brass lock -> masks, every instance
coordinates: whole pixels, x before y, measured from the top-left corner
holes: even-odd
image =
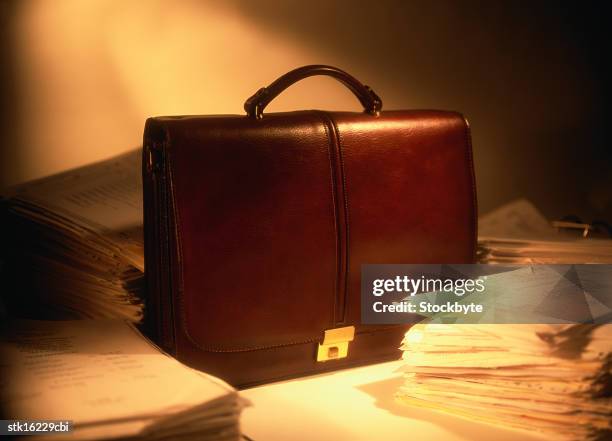
[[[355,330],[354,326],[348,326],[346,327],[330,329],[325,331],[323,342],[318,345],[317,358],[318,363],[347,357],[348,353],[349,342],[353,340]]]

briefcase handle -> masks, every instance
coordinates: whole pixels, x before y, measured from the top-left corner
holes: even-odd
[[[261,119],[265,108],[273,99],[290,86],[298,81],[314,75],[325,75],[330,76],[338,80],[346,86],[357,97],[364,108],[364,112],[377,116],[382,108],[382,101],[378,95],[368,86],[363,84],[355,78],[343,70],[331,66],[323,65],[307,65],[291,71],[281,76],[268,86],[260,89],[252,96],[245,101],[244,108],[248,116],[257,119]]]

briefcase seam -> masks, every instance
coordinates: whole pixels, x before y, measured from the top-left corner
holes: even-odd
[[[159,242],[155,245],[163,250],[154,257],[156,267],[160,269],[154,277],[156,281],[152,283],[157,289],[159,296],[155,302],[157,309],[154,313],[159,321],[155,327],[155,331],[166,349],[172,352],[176,350],[175,334],[173,323],[173,317],[171,273],[163,264],[164,250],[168,253],[166,258],[170,258],[168,230],[168,214],[167,196],[168,190],[165,184],[167,182],[165,160],[166,145],[169,139],[167,128],[162,124],[152,119],[148,119],[145,131],[143,154],[148,150],[157,150],[160,156],[157,180],[155,170],[150,171],[144,166],[143,171],[149,185],[153,186],[158,197],[152,201],[148,201],[149,205],[156,204],[163,215],[157,217],[157,222],[147,231],[153,231],[153,238]],[[151,132],[154,122],[156,123],[163,134],[162,139],[155,141]],[[151,282],[150,270],[146,270],[147,274],[147,283]],[[148,252],[145,258],[150,261],[153,256]],[[145,240],[151,240],[150,233]],[[165,272],[166,278],[162,280]],[[150,263],[146,268],[151,268]]]
[[[337,188],[335,182],[335,172],[333,164],[331,138],[328,127],[323,117],[321,118],[323,127],[327,141],[327,146],[329,162],[332,202],[332,212],[335,237],[334,246],[335,244],[335,259],[336,269],[334,273],[334,285],[333,283],[334,294],[332,297],[330,318],[331,317],[332,322],[329,327],[333,326],[333,322],[335,318],[335,311],[337,307],[337,302],[338,298],[337,293],[338,281],[340,265],[339,235],[339,220],[337,214]],[[318,118],[313,118],[313,120],[318,122]]]
[[[174,298],[178,296],[179,306],[182,310],[182,293],[184,289],[182,266],[183,259],[181,238],[182,236],[180,216],[176,204],[173,163],[172,156],[173,156],[171,139],[168,132],[166,147],[168,177],[169,197],[173,219],[168,219],[168,222],[174,223],[173,228],[176,240],[175,239],[176,254],[175,258],[179,273],[178,279],[176,283],[178,283],[178,288],[177,296],[171,295],[170,303],[172,308],[171,315],[171,325],[173,332],[175,344],[175,352],[178,352],[178,344],[176,344],[176,323],[175,316],[176,308],[174,304]],[[170,271],[170,278],[171,289],[174,288],[175,282],[172,276],[172,271]],[[168,250],[170,253],[170,238],[168,238]],[[172,264],[171,259],[169,259],[170,266]]]
[[[342,178],[344,200],[345,220],[345,261],[344,294],[344,308],[341,323],[345,323],[347,314],[348,304],[348,283],[350,267],[350,221],[349,198],[345,164],[342,150],[343,142],[343,136],[338,127],[335,121],[330,114],[329,119],[334,126],[338,144],[338,152],[340,163]]]
[[[330,157],[330,166],[332,170],[332,179],[334,191],[338,196],[334,201],[334,210],[338,211],[342,209],[344,222],[340,223],[340,217],[335,215],[337,227],[336,234],[337,271],[336,272],[336,290],[334,298],[334,309],[332,313],[333,321],[332,326],[337,326],[344,323],[346,319],[346,311],[349,249],[348,244],[349,239],[348,218],[348,199],[344,166],[341,150],[341,143],[338,128],[329,112],[319,111],[314,112],[320,116],[329,141]],[[341,195],[336,182],[339,177],[342,180]],[[333,146],[335,160],[332,165],[331,150]],[[342,310],[337,315],[340,300],[342,300]],[[340,197],[342,195],[343,203],[343,207],[338,206]]]
[[[475,173],[473,159],[473,151],[471,137],[471,130],[467,119],[461,114],[459,114],[462,120],[464,128],[464,141],[466,145],[466,157],[469,167],[470,183],[472,191],[471,206],[471,214],[472,220],[471,224],[472,228],[471,247],[471,261],[476,262],[476,246],[478,230],[477,213],[478,208],[477,205],[477,197],[476,190]]]
[[[206,347],[203,346],[194,341],[192,337],[185,331],[186,334],[189,339],[197,348],[206,352],[215,353],[233,353],[248,352],[271,349],[276,349],[285,347],[302,345],[316,343],[320,342],[320,339],[316,337],[307,339],[305,340],[282,343],[271,345],[265,345],[249,347],[226,348]],[[411,325],[405,324],[398,325],[387,325],[387,327],[375,328],[366,330],[356,331],[355,335],[360,335],[377,333],[387,331],[395,331],[400,327],[405,327],[407,328]]]

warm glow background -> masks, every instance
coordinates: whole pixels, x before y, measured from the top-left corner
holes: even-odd
[[[13,184],[105,158],[139,145],[145,118],[152,115],[242,113],[243,100],[284,72],[304,64],[318,63],[338,65],[373,87],[383,99],[386,108],[438,108],[459,110],[467,116],[472,126],[481,213],[520,195],[532,199],[550,217],[571,213],[612,219],[612,157],[606,141],[608,73],[602,61],[609,52],[603,12],[591,6],[559,7],[556,2],[489,2],[457,1],[413,2],[390,0],[364,2],[308,0],[234,1],[218,2],[154,0],[17,0],[0,2],[2,49],[0,63],[3,139],[0,187]],[[332,79],[308,79],[273,102],[269,111],[315,108],[359,110],[357,100]]]

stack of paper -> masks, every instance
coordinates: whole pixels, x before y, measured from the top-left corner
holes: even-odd
[[[132,325],[116,320],[79,320],[75,321],[20,321],[7,324],[0,337],[0,388],[2,419],[21,420],[55,420],[72,422],[72,432],[59,434],[52,439],[87,440],[119,439],[162,440],[178,439],[209,440],[236,440],[240,438],[239,419],[240,413],[245,404],[234,389],[220,380],[189,368],[163,353],[141,335]]]
[[[552,264],[597,263],[612,263],[612,240],[608,239],[574,238],[559,234],[536,208],[528,200],[520,199],[499,208],[479,219],[479,262],[484,263],[513,264]]]
[[[9,191],[4,200],[5,232],[9,233],[3,280],[16,289],[8,289],[4,300],[13,315],[40,318],[121,318],[137,322],[143,317],[141,294],[144,268],[141,169],[141,154],[139,149],[115,158],[22,185]],[[8,295],[12,292],[24,293],[20,296]]]
[[[589,263],[612,263],[612,241],[608,239],[586,239],[542,240],[502,238],[480,237],[479,242],[480,247],[479,254],[480,263],[503,264],[558,264]]]
[[[405,383],[397,394],[399,401],[408,405],[428,408],[495,425],[538,432],[563,440],[597,440],[612,439],[612,325],[463,325],[421,324],[413,327],[407,334],[402,346],[405,363]]]

